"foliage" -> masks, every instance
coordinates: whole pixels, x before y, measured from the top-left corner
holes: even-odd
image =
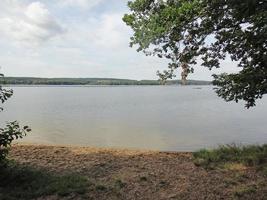
[[[28,132],[32,130],[27,126],[25,126],[22,128],[20,127],[18,122],[17,121],[13,121],[6,124],[7,125],[3,128],[0,127],[0,166],[6,164],[6,157],[8,153],[9,149],[10,145],[11,147],[11,142],[16,139],[21,138],[26,135],[27,131]],[[0,99],[1,103],[3,103],[9,98],[12,96],[13,92],[12,90],[3,89],[0,84]],[[0,107],[0,111],[4,110],[2,109],[4,108]],[[3,76],[3,74],[0,74],[0,76],[4,77]]]
[[[142,51],[149,55],[156,55],[161,58],[166,58],[170,60],[168,69],[158,74],[163,81],[175,77],[175,72],[178,67],[183,68],[183,76],[194,71],[194,65],[198,63],[210,69],[220,67],[220,62],[228,56],[240,66],[240,73],[230,74],[214,75],[215,80],[214,84],[218,86],[216,93],[227,101],[234,101],[246,100],[246,107],[254,106],[256,99],[261,98],[267,91],[267,1],[263,0],[159,0],[133,0],[128,3],[131,13],[124,16],[123,20],[133,29],[134,33],[131,39],[130,46],[137,45],[137,51]],[[183,67],[184,62],[188,67]]]
[[[3,89],[1,85],[0,86],[0,102],[3,103],[9,98],[13,95],[13,90],[11,90]],[[2,106],[1,108],[0,106],[0,113],[3,109]],[[5,75],[1,74],[0,73],[0,77],[2,77]]]
[[[28,200],[29,199],[36,199],[39,197],[44,197],[50,195],[54,195],[65,196],[71,194],[83,194],[86,192],[89,185],[89,181],[84,177],[74,174],[58,175],[42,170],[35,169],[29,166],[25,166],[10,162],[7,167],[0,171],[0,199],[5,199],[9,200],[22,199]]]
[[[219,148],[212,150],[208,150],[204,149],[197,152],[194,152],[193,155],[195,160],[195,164],[206,167],[207,168],[213,168],[217,166],[223,166],[227,163],[241,163],[247,166],[254,166],[259,167],[263,169],[267,166],[267,144],[260,146],[253,145],[249,146],[242,146],[232,145],[220,146]]]
[[[21,129],[17,121],[13,121],[6,124],[6,127],[2,128],[0,128],[0,163],[4,161],[8,153],[9,147],[11,146],[11,142],[16,139],[22,138],[27,135],[25,134],[30,131],[32,130],[27,126],[25,126],[22,128]]]

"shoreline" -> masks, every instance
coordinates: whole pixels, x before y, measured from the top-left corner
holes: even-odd
[[[33,155],[37,153],[38,155],[38,150],[43,150],[47,151],[51,150],[50,154],[51,156],[54,152],[55,149],[56,154],[58,150],[69,151],[73,153],[78,155],[83,154],[94,154],[92,153],[101,154],[109,154],[113,156],[140,156],[144,155],[149,156],[168,155],[176,157],[182,157],[184,156],[192,158],[193,152],[185,151],[164,151],[156,150],[138,149],[132,148],[100,147],[89,146],[69,145],[48,144],[34,143],[26,143],[22,142],[24,143],[14,143],[11,147],[11,157],[13,157],[12,150],[15,149],[20,149],[27,150],[27,148],[33,150]],[[28,155],[31,155],[32,152],[27,151]],[[39,153],[42,154],[42,152]]]
[[[130,148],[124,147],[111,147],[113,146],[107,147],[89,146],[85,145],[67,144],[58,144],[34,142],[14,142],[12,146],[28,146],[43,147],[50,148],[48,147],[55,148],[76,148],[92,150],[104,151],[117,152],[119,151],[124,152],[146,153],[159,153],[182,154],[191,154],[196,151],[182,150],[162,150],[150,149],[142,148],[128,147]]]
[[[201,89],[205,87],[215,87],[211,84],[195,85],[194,84],[182,85],[175,84],[163,85],[126,85],[78,85],[80,84],[67,85],[61,84],[63,85],[57,84],[59,85],[41,84],[2,84],[2,86],[7,87],[12,87],[16,88],[23,87],[67,87],[86,87],[90,88],[88,87],[192,87],[192,89]]]

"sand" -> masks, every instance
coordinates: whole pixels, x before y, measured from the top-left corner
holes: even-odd
[[[58,173],[76,173],[86,177],[93,182],[96,188],[100,185],[106,189],[100,190],[90,188],[86,195],[86,199],[128,199],[134,200],[143,199],[210,199],[232,199],[239,198],[236,192],[243,188],[256,187],[256,192],[247,192],[241,193],[241,199],[267,199],[267,178],[253,168],[239,167],[225,170],[221,169],[209,170],[194,165],[192,153],[167,152],[149,151],[143,151],[120,149],[113,149],[82,147],[33,145],[17,144],[12,147],[9,157],[20,163],[30,165],[42,169]],[[68,199],[67,197],[45,197],[41,199]],[[83,197],[76,196],[69,198],[70,199],[79,199]]]

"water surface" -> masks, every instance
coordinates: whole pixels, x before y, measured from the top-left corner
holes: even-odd
[[[216,96],[211,86],[201,86],[202,90],[197,86],[125,86],[107,87],[99,86],[91,87],[77,86],[41,86],[39,87],[14,87],[14,96],[4,104],[5,110],[1,113],[0,123],[17,119],[23,124],[30,125],[33,130],[23,141],[29,142],[51,144],[108,147],[133,148],[143,149],[188,151],[206,147],[214,147],[219,144],[231,143],[254,144],[267,143],[267,98],[258,101],[257,106],[248,110],[244,108],[244,103],[228,103]]]

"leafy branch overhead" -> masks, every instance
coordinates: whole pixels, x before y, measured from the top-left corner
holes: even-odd
[[[255,105],[255,100],[267,93],[267,1],[263,0],[135,0],[128,3],[131,13],[125,15],[123,19],[127,25],[133,29],[134,33],[131,38],[130,47],[137,45],[137,51],[142,51],[148,55],[155,55],[161,58],[166,58],[170,60],[168,69],[158,74],[163,81],[173,78],[178,67],[182,67],[184,76],[194,71],[194,67],[197,63],[210,69],[220,67],[220,62],[228,56],[235,62],[240,69],[239,73],[229,74],[214,75],[214,84],[218,86],[216,93],[227,101],[233,101],[245,100],[247,108]]]

